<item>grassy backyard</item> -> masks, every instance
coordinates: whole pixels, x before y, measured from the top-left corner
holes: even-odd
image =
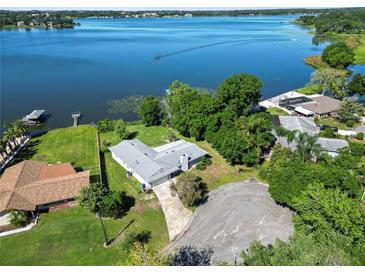
[[[229,165],[225,160],[208,142],[204,141],[195,141],[194,138],[187,138],[182,136],[175,131],[176,136],[178,137],[197,144],[203,149],[207,151],[212,158],[211,159],[213,163],[204,170],[191,169],[195,174],[202,177],[207,184],[210,191],[224,184],[232,182],[236,182],[247,179],[251,177],[258,177],[258,168],[253,167],[251,168],[244,166],[237,165],[233,166]]]
[[[117,220],[109,219],[104,220],[105,226],[110,239],[116,238],[110,248],[102,248],[103,236],[100,223],[96,217],[80,207],[76,207],[50,213],[41,214],[39,223],[30,231],[6,237],[0,239],[0,265],[114,265],[118,263],[125,264],[127,255],[121,244],[126,233],[133,231],[140,231],[145,229],[151,231],[151,244],[162,247],[168,243],[167,229],[163,213],[156,198],[144,201],[145,194],[140,193],[138,182],[125,176],[125,171],[112,159],[110,154],[106,153],[104,159],[107,178],[110,188],[114,190],[125,191],[131,196],[135,198],[135,204],[123,218]],[[95,175],[99,174],[97,159],[96,132],[95,128],[90,126],[81,126],[77,128],[69,128],[53,130],[38,138],[34,138],[29,145],[18,157],[17,162],[26,159],[36,159],[50,162],[71,161],[75,167],[82,169],[91,169]],[[141,139],[148,138],[149,129],[144,137],[142,128],[141,130]],[[164,132],[168,129],[156,129]],[[18,256],[20,249],[22,254]]]
[[[279,108],[275,107],[271,107],[267,109],[267,113],[268,112],[273,116],[285,116],[289,115],[288,113]]]
[[[196,169],[192,169],[193,172],[202,177],[207,184],[210,190],[214,189],[225,183],[235,182],[252,177],[257,176],[258,170],[257,168],[249,168],[245,166],[230,166],[207,141],[197,141],[193,138],[187,138],[182,136],[175,130],[160,126],[146,127],[143,125],[139,124],[137,125],[132,125],[128,126],[128,130],[132,133],[134,137],[139,139],[143,142],[152,147],[164,144],[168,142],[168,138],[169,130],[173,131],[176,136],[178,137],[197,144],[202,148],[207,151],[212,158],[212,164],[204,170],[200,171]],[[115,167],[109,170],[110,176],[114,173],[118,172],[125,175],[125,171],[111,158],[110,152],[105,152],[105,157],[106,161],[112,161],[107,166],[117,165]],[[113,131],[105,134],[101,134],[101,142],[103,143],[104,139],[107,143],[115,144],[120,141]],[[134,179],[123,177],[129,189],[131,185],[139,185]],[[118,182],[117,187],[121,187]]]
[[[354,127],[349,127],[344,124],[333,118],[321,118],[323,119],[319,119],[319,121],[318,121],[320,125],[327,125],[333,127],[335,127],[339,129],[346,130],[350,130],[355,128],[361,124],[359,123],[355,124]]]
[[[303,87],[296,90],[298,92],[306,95],[310,95],[319,94],[321,91],[321,87],[317,84],[310,84],[312,85],[307,85]]]
[[[45,161],[49,163],[66,162],[71,162],[76,169],[91,170],[91,175],[99,174],[96,141],[96,129],[91,126],[81,126],[77,128],[66,128],[53,130],[37,138],[33,138],[28,144],[18,155],[15,161],[18,162],[27,159],[31,159]]]
[[[359,41],[360,41],[360,45],[356,48],[354,49],[355,59],[355,63],[358,64],[365,64],[365,34],[363,34],[362,36],[361,34]]]

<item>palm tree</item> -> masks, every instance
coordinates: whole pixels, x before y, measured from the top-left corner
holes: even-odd
[[[22,120],[19,119],[15,120],[12,124],[12,125],[15,129],[15,132],[16,130],[18,136],[16,137],[20,137],[23,138],[28,129],[28,128],[27,124]]]
[[[8,155],[7,148],[7,141],[5,141],[0,135],[0,153],[2,156],[3,160],[5,160],[9,154]]]
[[[295,139],[297,144],[296,151],[303,161],[312,161],[316,162],[316,161],[322,150],[321,146],[318,142],[318,137],[316,136],[311,136],[306,133],[301,133],[300,135],[299,133]]]
[[[17,141],[16,143],[18,133],[13,124],[14,123],[9,123],[6,125],[6,129],[4,135],[5,139],[8,141],[9,145],[12,150],[17,146]]]

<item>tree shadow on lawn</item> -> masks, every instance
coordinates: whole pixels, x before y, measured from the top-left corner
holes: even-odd
[[[100,157],[100,161],[101,171],[100,169],[102,181],[103,185],[109,189],[110,191],[109,181],[108,183],[108,178],[106,170],[106,165],[105,156],[104,152],[100,151],[99,153]]]
[[[134,131],[130,133],[129,134],[127,138],[128,139],[133,139],[137,137],[139,133],[138,131]]]
[[[38,149],[37,150],[37,146],[40,144],[40,140],[34,140],[36,141],[31,141],[20,151],[19,152],[11,162],[11,165],[13,165],[23,161],[31,159],[36,153]],[[46,159],[46,154],[45,157]],[[41,160],[40,158],[39,160]]]
[[[110,239],[109,243],[111,244],[121,236],[130,226],[134,223],[135,219],[132,219],[129,223],[116,234],[116,236],[111,239]]]

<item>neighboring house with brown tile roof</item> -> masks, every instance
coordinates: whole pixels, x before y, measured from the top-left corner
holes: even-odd
[[[90,181],[89,176],[90,171],[76,172],[70,163],[63,163],[51,165],[41,161],[27,160],[6,169],[0,179],[0,212],[13,209],[28,211],[33,211],[40,208],[46,208],[53,204],[58,203],[66,202],[75,198],[78,194],[81,188],[88,185]]]

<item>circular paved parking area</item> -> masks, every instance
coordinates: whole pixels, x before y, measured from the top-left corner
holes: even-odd
[[[274,202],[267,190],[267,186],[257,182],[245,181],[246,182],[232,183],[223,186],[209,193],[209,197],[206,203],[197,209],[189,226],[185,232],[172,244],[172,248],[184,245],[194,245],[200,248],[213,248],[212,264],[225,261],[225,262],[234,263],[235,257],[238,262],[242,261],[240,255],[243,249],[247,249],[253,240],[257,240],[266,245],[275,242],[276,237],[285,241],[292,234],[293,230],[291,219],[291,212],[286,208],[281,207]]]

